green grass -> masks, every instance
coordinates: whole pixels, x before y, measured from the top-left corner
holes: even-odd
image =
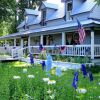
[[[85,94],[79,93],[74,90],[71,84],[72,84],[73,76],[74,71],[73,70],[69,70],[65,72],[62,73],[64,74],[60,77],[55,76],[57,75],[51,74],[51,75],[50,79],[56,81],[56,84],[49,85],[42,80],[42,78],[48,77],[47,76],[45,71],[42,71],[42,69],[40,65],[30,66],[29,64],[21,62],[13,62],[11,63],[0,63],[0,100],[31,100],[33,97],[33,100],[51,100],[50,96],[54,95],[54,99],[52,100],[99,100],[100,92],[100,85],[98,84],[100,81],[100,71],[99,73],[95,73],[93,74],[94,78],[94,81],[92,82],[90,82],[88,77],[84,79],[82,74],[80,70],[79,73],[79,80],[78,87],[80,88],[84,88],[88,91]],[[33,75],[36,77],[32,79],[31,79],[27,77],[29,75]],[[22,78],[20,79],[13,79],[13,76],[19,76]],[[23,73],[23,68],[25,68],[27,69],[27,73]],[[50,88],[51,92],[49,95],[47,92]],[[29,95],[29,97],[26,96]]]

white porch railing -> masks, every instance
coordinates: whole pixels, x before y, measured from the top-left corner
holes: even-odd
[[[100,57],[100,45],[94,45],[94,53],[95,57]]]
[[[91,56],[91,45],[62,45],[64,46],[60,45],[56,45],[58,46],[43,46],[45,50],[46,48],[46,53],[50,53],[52,55],[60,55],[75,56],[87,56],[85,55],[90,56]],[[34,54],[39,54],[40,53],[39,46],[30,46],[29,48],[27,47],[17,50],[18,54],[20,57],[26,54],[30,54],[28,53],[30,52]]]
[[[64,46],[60,45],[56,45],[58,46],[43,46],[46,50],[46,52],[51,54],[52,55],[60,55],[75,56],[86,56],[86,55],[90,57],[91,57],[91,45],[62,45]],[[10,47],[7,49],[9,53],[12,53],[12,57],[17,57],[15,56],[22,57],[24,55],[29,54],[29,52],[33,53],[34,54],[39,54],[40,53],[39,46],[32,46],[23,48],[19,47],[16,47],[14,50],[13,47]],[[94,45],[94,57],[100,57],[100,45]],[[4,51],[4,47],[0,47],[0,51],[3,52]],[[64,50],[61,49],[62,47],[63,49]]]

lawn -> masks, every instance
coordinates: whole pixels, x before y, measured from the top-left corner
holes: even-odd
[[[88,77],[84,78],[81,71],[79,69],[79,74],[78,89],[76,90],[72,87],[72,83],[74,75],[74,70],[71,70],[63,71],[61,76],[59,77],[55,75],[55,69],[51,70],[49,79],[48,81],[48,76],[47,76],[45,71],[43,70],[42,69],[41,65],[37,65],[31,66],[30,64],[19,62],[10,62],[8,63],[0,63],[0,100],[99,100],[100,98],[100,72],[96,73],[93,73],[94,80],[91,82],[90,82]],[[89,68],[88,70],[90,70]]]

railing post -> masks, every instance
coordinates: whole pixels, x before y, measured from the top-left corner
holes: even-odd
[[[94,31],[95,30],[91,29],[91,59],[94,59]]]

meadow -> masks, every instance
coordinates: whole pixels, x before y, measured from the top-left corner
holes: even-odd
[[[50,71],[50,76],[48,77],[45,70],[42,70],[42,69],[41,65],[33,65],[35,66],[26,63],[20,62],[7,62],[5,63],[0,63],[0,100],[100,100],[100,71],[97,73],[93,73],[93,79],[95,79],[91,82],[90,83],[89,77],[84,78],[82,74],[81,70],[79,70],[79,76],[78,85],[78,89],[76,90],[72,87],[72,83],[74,75],[74,70],[63,70],[63,71],[61,76],[56,76],[55,73],[55,68]],[[90,70],[89,68],[88,70]]]

